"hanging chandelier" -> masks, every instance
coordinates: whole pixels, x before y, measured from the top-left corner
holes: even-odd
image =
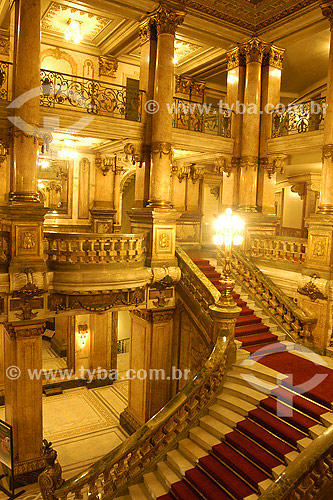
[[[66,28],[64,33],[66,41],[72,41],[77,44],[81,43],[82,38],[81,27],[81,22],[77,20],[73,19],[68,19]]]

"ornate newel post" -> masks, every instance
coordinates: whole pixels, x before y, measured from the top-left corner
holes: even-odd
[[[260,116],[261,86],[261,67],[265,45],[258,38],[254,37],[242,46],[246,60],[246,76],[244,96],[244,110],[242,128],[241,165],[239,195],[239,211],[252,213],[257,211],[257,203],[256,199],[257,193],[258,162],[259,146]]]
[[[324,124],[324,142],[322,158],[322,167],[320,197],[319,207],[316,214],[305,219],[305,223],[308,228],[308,246],[305,267],[297,296],[297,303],[306,313],[314,315],[318,320],[311,333],[311,340],[320,352],[324,352],[330,346],[332,327],[332,308],[333,304],[331,292],[333,273],[333,178],[333,29],[333,4],[330,0],[321,5],[323,15],[329,20],[331,29],[330,50],[328,68],[328,75],[326,101],[327,106]],[[317,278],[311,278],[314,274]]]
[[[93,232],[98,233],[112,233],[113,231],[115,210],[114,207],[114,187],[115,179],[114,166],[116,161],[115,158],[104,156],[97,152],[95,159],[95,197],[94,204],[90,211],[92,217],[93,227]]]
[[[281,74],[283,63],[284,50],[273,45],[268,47],[263,57],[261,90],[261,105],[260,138],[259,161],[258,190],[257,202],[261,213],[273,216],[275,215],[275,198],[276,172],[283,164],[281,155],[277,158],[268,156],[267,140],[271,137],[272,121],[272,109],[280,103]]]

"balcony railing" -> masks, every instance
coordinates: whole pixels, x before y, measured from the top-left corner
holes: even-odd
[[[325,108],[326,104],[325,99],[317,99],[290,105],[284,110],[277,109],[272,112],[272,138],[286,136],[299,133],[303,133],[322,129],[324,125]]]
[[[0,100],[4,100],[8,101],[9,99],[9,68],[11,64],[12,63],[1,61],[0,62]]]
[[[231,137],[231,111],[223,106],[215,106],[208,103],[198,103],[183,99],[175,98],[173,104],[173,125],[175,128],[194,131],[229,138]]]
[[[281,262],[296,263],[301,264],[305,262],[307,247],[307,239],[282,236],[259,235],[261,236],[253,236],[251,239],[251,244],[249,252],[251,257],[259,258],[262,260]]]
[[[92,264],[139,263],[144,262],[145,256],[145,234],[112,234],[86,233],[67,233],[45,232],[46,244],[45,252],[49,263],[64,264],[76,264],[83,263]]]
[[[40,101],[42,106],[53,107],[69,107],[84,110],[91,114],[107,115],[111,115],[115,117],[135,121],[140,121],[142,110],[142,97],[143,91],[127,86],[127,87],[92,79],[41,69],[41,94]]]

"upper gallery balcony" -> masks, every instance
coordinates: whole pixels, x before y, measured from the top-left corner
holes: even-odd
[[[52,108],[52,116],[60,117],[66,129],[70,120],[78,113],[82,116],[82,112],[96,120],[94,128],[102,134],[109,134],[110,126],[114,124],[113,136],[118,134],[120,138],[131,136],[134,139],[141,139],[143,131],[142,125],[145,100],[145,92],[136,88],[128,86],[123,86],[108,82],[49,70],[41,69],[41,80],[40,103],[42,107],[42,119],[46,117]],[[180,130],[175,136],[175,147],[182,146],[184,131],[188,133],[197,132],[221,138],[230,138],[231,132],[231,114],[226,108],[175,98],[170,111],[173,115],[173,128]],[[7,102],[11,100],[11,63],[0,61],[0,101]]]
[[[268,140],[268,152],[271,154],[302,151],[305,149],[321,148],[323,144],[323,132],[325,116],[326,100],[322,98],[288,105],[285,110],[277,109],[272,112],[272,130],[271,139]]]

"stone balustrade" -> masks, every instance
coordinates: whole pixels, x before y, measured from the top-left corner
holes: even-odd
[[[258,258],[262,260],[295,263],[301,264],[305,262],[307,247],[307,239],[282,236],[260,235],[256,235],[251,238],[250,247],[248,252],[251,257]]]
[[[93,264],[139,263],[144,262],[146,249],[145,242],[145,234],[116,234],[82,233],[67,233],[45,232],[46,245],[45,252],[48,263],[65,264],[76,264],[80,263]]]

